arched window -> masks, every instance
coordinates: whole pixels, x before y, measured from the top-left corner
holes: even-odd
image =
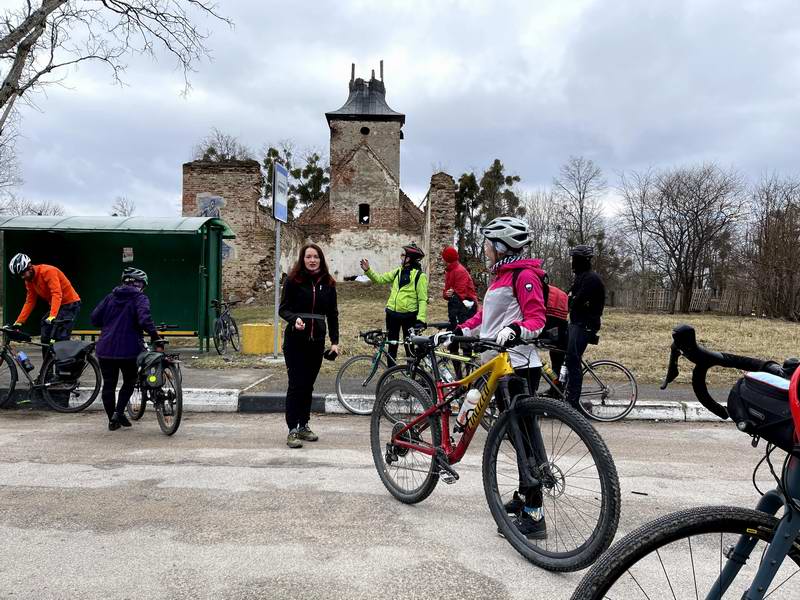
[[[361,225],[369,225],[370,221],[370,209],[369,204],[363,203],[359,205],[359,216],[358,223]]]

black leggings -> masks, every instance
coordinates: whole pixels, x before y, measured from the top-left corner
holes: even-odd
[[[402,328],[403,338],[405,340],[410,336],[410,328],[415,325],[417,318],[416,313],[394,313],[386,312],[386,325],[388,336],[388,340],[396,342],[399,341],[399,335]],[[398,351],[398,343],[388,344],[389,366],[394,366],[396,363],[396,359]]]
[[[523,379],[509,379],[509,392],[511,399],[520,394],[535,394],[541,377],[541,366],[531,368],[520,368],[515,370],[515,375]],[[524,497],[526,506],[533,508],[541,507],[543,503],[543,498],[541,485],[530,488],[523,485],[523,477],[520,471],[519,476],[519,492]],[[522,428],[523,434],[538,431],[537,425],[531,422],[520,421],[518,425]],[[534,456],[533,450],[528,444],[532,440],[524,439],[526,446],[524,452],[529,456]],[[501,395],[495,396],[499,404],[501,401]],[[499,405],[500,410],[505,410],[505,406]]]
[[[103,405],[110,420],[115,412],[122,413],[131,397],[135,387],[137,372],[136,358],[124,359],[98,358],[103,379],[102,392]],[[116,397],[116,388],[120,371],[122,372],[123,383],[120,388],[118,397]]]

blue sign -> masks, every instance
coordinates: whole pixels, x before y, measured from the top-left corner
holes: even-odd
[[[286,223],[288,220],[288,181],[289,173],[286,167],[274,161],[273,194],[273,217],[277,220]]]

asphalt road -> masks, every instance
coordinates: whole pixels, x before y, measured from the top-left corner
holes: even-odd
[[[440,483],[432,496],[417,506],[405,506],[392,498],[379,481],[369,450],[369,419],[350,416],[316,416],[311,423],[322,439],[297,451],[286,448],[283,415],[189,414],[174,438],[163,437],[151,412],[130,430],[107,432],[102,414],[59,415],[43,412],[0,412],[0,598],[254,599],[259,598],[511,598],[562,599],[570,596],[582,574],[551,574],[530,565],[497,535],[483,495],[479,462],[485,434],[479,433],[459,470],[462,479],[451,487]],[[600,426],[621,475],[623,506],[620,534],[671,510],[708,503],[753,506],[758,498],[750,482],[751,470],[762,454],[729,424],[681,424],[636,422]]]

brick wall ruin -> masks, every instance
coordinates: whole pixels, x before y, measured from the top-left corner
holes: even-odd
[[[429,275],[430,298],[434,300],[441,294],[444,282],[445,263],[441,258],[441,251],[445,247],[453,244],[455,217],[455,195],[456,187],[453,177],[442,171],[433,175],[431,179],[426,212],[426,221],[425,234],[427,258],[427,271]],[[430,214],[428,219],[428,210]]]

